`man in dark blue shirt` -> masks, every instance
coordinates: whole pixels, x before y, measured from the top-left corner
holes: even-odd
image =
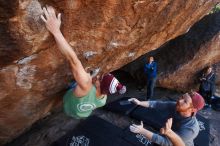
[[[153,57],[151,56],[149,59],[148,64],[147,62],[144,66],[144,72],[147,76],[147,96],[146,98],[147,100],[153,96],[154,87],[156,82],[157,72],[157,63],[155,62]]]

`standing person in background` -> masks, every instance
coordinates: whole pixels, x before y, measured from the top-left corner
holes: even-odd
[[[56,16],[55,10],[50,6],[44,9],[43,7],[44,15],[45,16],[41,15],[41,19],[45,22],[46,27],[50,33],[54,36],[56,42],[59,50],[69,62],[73,76],[77,84],[73,84],[73,88],[69,89],[64,96],[63,100],[64,108],[64,112],[69,116],[79,119],[88,117],[92,112],[96,108],[104,106],[107,98],[107,94],[113,94],[117,92],[121,94],[126,93],[126,87],[120,84],[118,80],[111,74],[106,74],[102,77],[93,78],[89,73],[87,73],[78,57],[77,56],[74,50],[68,43],[62,33],[60,29],[61,23],[61,15],[60,13]]]
[[[151,56],[148,61],[144,66],[144,73],[146,74],[147,78],[147,95],[146,100],[148,100],[148,99],[153,97],[154,89],[156,81],[157,73],[157,63],[155,62],[153,57]]]
[[[211,98],[214,94],[215,86],[215,74],[213,70],[212,66],[209,66],[202,75],[200,79],[200,83],[199,92],[204,98],[206,102],[207,105],[210,106],[211,106]]]

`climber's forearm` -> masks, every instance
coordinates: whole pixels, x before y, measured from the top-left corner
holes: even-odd
[[[61,31],[57,32],[54,34],[53,34],[55,39],[58,46],[58,48],[65,57],[70,61],[71,65],[76,66],[82,66],[82,65],[76,54],[72,48],[68,43],[61,32],[59,32]]]
[[[87,73],[86,72],[82,65],[81,61],[78,58],[76,54],[72,48],[68,43],[64,37],[60,30],[61,22],[61,16],[60,12],[56,17],[56,15],[55,11],[53,7],[50,6],[46,8],[43,8],[44,15],[45,16],[41,15],[41,19],[45,22],[46,27],[54,37],[58,46],[58,48],[61,52],[68,60],[69,61],[71,66],[71,70],[75,79],[79,86],[76,86],[82,91],[83,91],[87,92],[92,85],[91,76]]]
[[[68,43],[64,37],[61,32],[56,32],[58,33],[53,34],[59,49],[63,55],[67,58],[70,63],[72,72],[75,79],[79,86],[83,89],[85,89],[90,88],[91,84],[91,78],[89,74],[87,73],[86,72],[82,65],[81,61],[78,58],[76,54],[72,48]]]

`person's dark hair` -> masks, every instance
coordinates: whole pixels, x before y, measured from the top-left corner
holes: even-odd
[[[154,57],[152,56],[150,56],[147,58],[148,62],[149,62],[152,57],[154,62]]]
[[[209,65],[205,68],[204,73],[207,73],[210,67],[212,70],[212,72],[215,72],[214,67],[211,65]]]
[[[213,66],[212,65],[208,65],[206,68],[207,71],[210,67],[211,68],[213,69]]]

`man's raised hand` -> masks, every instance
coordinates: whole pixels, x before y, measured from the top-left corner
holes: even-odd
[[[136,133],[140,133],[141,134],[142,133],[144,129],[143,127],[143,123],[142,120],[140,125],[133,124],[129,126],[131,127],[129,127],[131,132]]]
[[[172,118],[169,118],[166,123],[164,127],[160,129],[161,134],[167,135],[171,133],[170,132],[173,130],[171,129],[173,120]]]
[[[135,98],[131,98],[127,100],[136,104],[136,105],[140,105],[141,102],[137,99]]]

